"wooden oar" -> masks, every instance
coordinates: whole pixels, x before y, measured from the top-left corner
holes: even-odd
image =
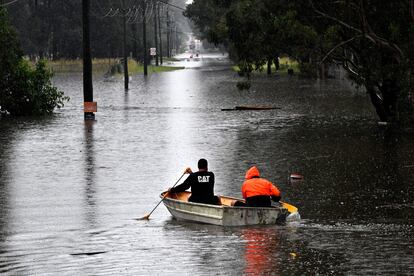
[[[162,198],[158,203],[152,210],[150,213],[140,218],[135,219],[137,220],[149,220],[150,215],[154,212],[154,211],[164,199],[168,194],[168,192],[166,192]],[[172,187],[173,189],[176,186],[181,179],[186,173],[188,171],[185,171]]]
[[[293,213],[298,212],[298,208],[292,205],[285,202],[279,201],[282,205],[285,208],[291,213]]]

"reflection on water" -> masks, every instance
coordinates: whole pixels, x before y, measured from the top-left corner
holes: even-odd
[[[256,76],[250,91],[238,91],[235,85],[239,79],[222,58],[205,56],[191,69],[133,77],[129,91],[124,92],[122,79],[110,83],[99,79],[94,83],[98,105],[97,122],[83,122],[81,83],[81,75],[56,75],[54,83],[71,97],[71,102],[50,119],[0,120],[0,272],[13,275],[117,275],[180,274],[213,275],[270,274],[274,275],[405,274],[414,271],[413,254],[413,213],[414,140],[412,134],[392,134],[377,127],[374,112],[364,94],[350,92],[347,85],[333,80],[317,82],[280,76]],[[202,157],[208,158],[210,168],[216,175],[215,193],[238,197],[245,172],[252,163],[259,165],[263,175],[278,185],[285,201],[299,207],[302,221],[280,226],[227,228],[174,221],[161,204],[151,216],[151,220],[138,222],[132,219],[148,213],[158,202],[160,192],[171,186],[187,166],[196,167],[197,160]],[[275,110],[224,112],[220,109],[245,104],[267,104],[281,107]],[[295,171],[305,176],[302,182],[288,182],[288,176]]]
[[[12,158],[11,158],[13,146],[13,141],[14,137],[12,129],[7,123],[5,124],[0,124],[0,154],[2,162],[0,162],[0,210],[2,210],[0,213],[0,241],[2,242],[0,246],[0,250],[5,250],[3,247],[5,238],[8,231],[8,226],[10,219],[10,190],[8,181],[9,177],[8,177],[10,169],[9,168],[12,164]]]
[[[280,251],[278,244],[279,242],[279,235],[277,230],[268,227],[264,228],[253,228],[249,227],[242,230],[242,235],[245,241],[246,241],[244,257],[245,261],[245,274],[262,275],[274,273],[279,275],[278,263],[274,261]]]
[[[90,228],[96,227],[96,217],[97,213],[96,208],[97,208],[96,204],[95,193],[96,186],[95,179],[96,179],[95,172],[95,155],[94,151],[93,132],[94,125],[97,121],[91,120],[84,121],[85,126],[84,133],[84,144],[85,162],[84,166],[85,172],[85,181],[86,215],[86,220]]]

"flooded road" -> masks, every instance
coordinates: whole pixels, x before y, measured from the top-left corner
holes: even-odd
[[[336,275],[414,275],[414,134],[392,135],[378,128],[374,111],[364,93],[352,92],[346,84],[333,80],[318,82],[295,77],[262,75],[255,77],[250,91],[237,91],[236,84],[239,79],[222,56],[204,56],[198,61],[182,61],[188,69],[150,75],[146,80],[141,76],[132,77],[129,92],[124,92],[122,79],[110,82],[97,75],[94,80],[94,96],[98,104],[97,122],[83,122],[81,75],[56,75],[53,82],[72,99],[65,107],[50,118],[1,119],[0,124],[0,273],[7,275],[253,275],[303,275],[307,274]],[[148,221],[133,220],[148,213],[158,202],[160,193],[175,183],[185,167],[190,166],[195,170],[198,158],[209,159],[209,167],[216,175],[215,193],[239,197],[245,172],[253,163],[260,168],[263,176],[277,184],[285,201],[297,205],[303,220],[278,226],[229,228],[174,221],[164,206],[160,205]],[[249,104],[273,105],[281,109],[262,111],[220,111],[225,108]],[[304,182],[290,183],[287,177],[295,171],[305,176]]]

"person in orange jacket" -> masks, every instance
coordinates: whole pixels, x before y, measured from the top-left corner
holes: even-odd
[[[281,199],[281,193],[278,188],[269,181],[263,178],[260,178],[260,173],[257,167],[253,166],[246,172],[245,179],[246,179],[242,186],[242,195],[246,202],[246,207],[271,207],[271,199],[277,202]]]

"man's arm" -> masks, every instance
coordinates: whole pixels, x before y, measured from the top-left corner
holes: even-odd
[[[186,190],[190,188],[191,186],[191,179],[193,178],[193,174],[190,174],[185,181],[181,184],[177,186],[170,189],[170,192],[173,193],[181,192]]]
[[[272,201],[273,200],[277,202],[281,199],[281,193],[276,186],[274,186],[271,182],[270,184],[270,188]]]

